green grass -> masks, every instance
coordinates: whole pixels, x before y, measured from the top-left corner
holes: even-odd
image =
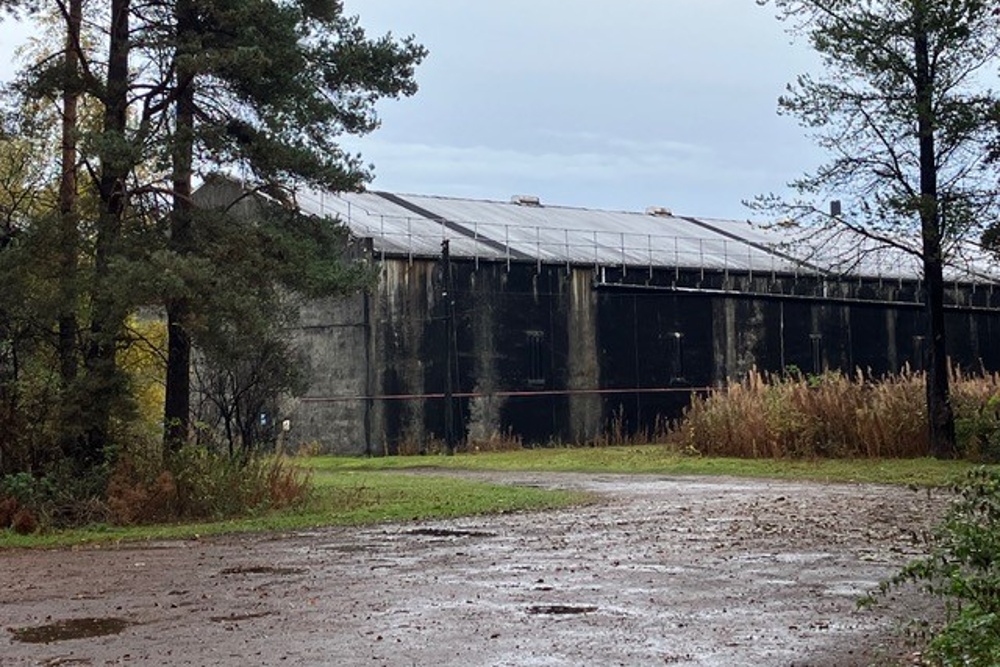
[[[552,509],[587,502],[592,497],[578,492],[498,485],[446,477],[397,474],[376,471],[326,470],[315,467],[312,473],[315,490],[314,496],[306,506],[242,519],[213,522],[124,527],[101,525],[21,537],[9,530],[0,532],[0,549],[15,547],[47,548],[146,540],[186,539],[231,533],[300,531],[323,526],[356,525],[475,515],[479,514]]]
[[[975,465],[962,461],[940,461],[932,459],[864,460],[816,460],[715,458],[679,455],[662,446],[636,446],[596,448],[557,448],[440,456],[363,458],[339,457],[319,457],[302,460],[302,464],[316,471],[386,471],[418,468],[515,471],[610,473],[621,474],[713,475],[852,483],[874,483],[927,486],[946,486],[959,478]]]
[[[297,531],[323,526],[354,525],[452,517],[501,512],[544,510],[586,502],[593,497],[577,492],[497,485],[446,476],[447,470],[476,470],[683,475],[717,475],[846,483],[875,483],[944,486],[958,479],[973,465],[966,462],[945,462],[928,459],[892,460],[783,460],[711,458],[676,455],[660,445],[580,449],[560,448],[441,456],[372,458],[322,457],[294,459],[295,464],[311,470],[316,493],[307,506],[243,519],[205,523],[125,527],[98,526],[23,537],[8,531],[0,531],[0,547],[63,547],[124,541],[195,538],[236,532]],[[399,473],[418,468],[440,469],[442,475],[408,475]]]

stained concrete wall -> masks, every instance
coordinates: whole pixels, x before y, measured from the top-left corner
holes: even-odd
[[[575,267],[567,279],[568,293],[566,312],[568,322],[567,389],[578,392],[569,394],[569,411],[568,434],[570,442],[582,442],[591,441],[598,437],[604,425],[603,402],[599,394],[589,393],[600,386],[600,356],[598,352],[598,322],[597,295],[592,286],[593,272]]]
[[[323,451],[364,454],[368,448],[365,429],[368,391],[367,376],[369,366],[366,356],[365,300],[362,294],[345,297],[317,300],[306,304],[301,310],[299,323],[293,333],[294,344],[305,362],[309,388],[303,396],[282,402],[282,417],[290,420],[292,429],[285,440],[294,446],[315,443]]]
[[[452,264],[453,283],[447,297],[439,259],[389,258],[382,262],[379,284],[370,295],[314,304],[305,309],[298,341],[309,357],[313,383],[305,399],[291,405],[294,440],[315,440],[327,451],[352,454],[417,452],[444,436],[444,400],[449,320],[455,331],[452,372],[458,435],[473,444],[497,437],[517,437],[527,443],[586,442],[615,424],[629,432],[651,432],[664,418],[677,417],[692,391],[744,376],[748,370],[780,371],[793,365],[806,373],[860,367],[879,373],[922,367],[924,319],[920,284],[877,280],[837,280],[820,276],[782,276],[672,269],[623,272],[617,269],[456,260]],[[974,369],[1000,370],[1000,292],[961,285],[948,291],[953,307],[947,315],[951,354],[957,364]]]

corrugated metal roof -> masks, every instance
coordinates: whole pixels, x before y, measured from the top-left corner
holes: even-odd
[[[307,213],[341,218],[356,236],[371,238],[376,252],[400,256],[439,256],[443,239],[449,240],[451,256],[496,260],[531,260],[546,263],[592,264],[605,266],[701,268],[740,271],[771,271],[783,273],[828,273],[888,278],[919,279],[922,266],[916,256],[848,231],[808,230],[795,226],[759,225],[752,222],[637,212],[598,210],[547,205],[535,206],[509,202],[373,192],[333,194],[301,190],[296,195],[298,206]],[[1000,279],[996,264],[980,249],[966,243],[953,251],[947,271],[947,279],[978,282]]]

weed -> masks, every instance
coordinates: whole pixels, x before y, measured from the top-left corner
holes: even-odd
[[[472,453],[489,452],[516,451],[524,448],[524,444],[522,438],[514,434],[510,431],[506,432],[501,432],[495,431],[486,437],[474,438],[469,439],[463,450]]]
[[[39,522],[37,517],[33,511],[27,508],[22,507],[15,512],[11,521],[11,526],[16,534],[23,535],[28,535],[37,531],[39,527]]]
[[[704,396],[695,396],[681,419],[674,425],[665,440],[680,451],[696,451],[705,455],[750,458],[909,458],[925,456],[929,452],[924,376],[907,370],[895,375],[875,378],[859,370],[852,378],[836,371],[808,377],[794,372],[768,376],[753,369],[743,381],[731,383]],[[968,377],[955,372],[952,393],[961,453],[970,460],[992,460],[1000,455],[1000,378],[996,375]]]
[[[929,555],[911,562],[897,575],[881,584],[878,593],[862,601],[865,605],[905,584],[918,583],[926,591],[944,601],[947,615],[944,625],[930,637],[928,656],[934,664],[969,667],[990,667],[1000,664],[1000,471],[981,467],[973,470],[953,488],[957,494],[945,519],[931,538]]]
[[[158,456],[136,452],[120,458],[108,485],[107,497],[114,524],[125,525],[165,522],[181,519],[221,519],[290,506],[305,500],[310,493],[309,475],[299,468],[291,466],[284,457],[255,455],[231,457],[227,454],[192,445],[187,445],[163,459]]]

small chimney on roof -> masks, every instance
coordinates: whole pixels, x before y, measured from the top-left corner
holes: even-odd
[[[832,200],[830,203],[830,216],[835,218],[839,218],[842,213],[842,205],[840,200]]]
[[[673,215],[672,211],[668,208],[660,206],[651,206],[646,208],[645,213],[646,215],[660,217],[670,217]]]
[[[539,197],[534,195],[515,195],[511,197],[511,203],[518,205],[524,206],[541,207],[541,201]]]

